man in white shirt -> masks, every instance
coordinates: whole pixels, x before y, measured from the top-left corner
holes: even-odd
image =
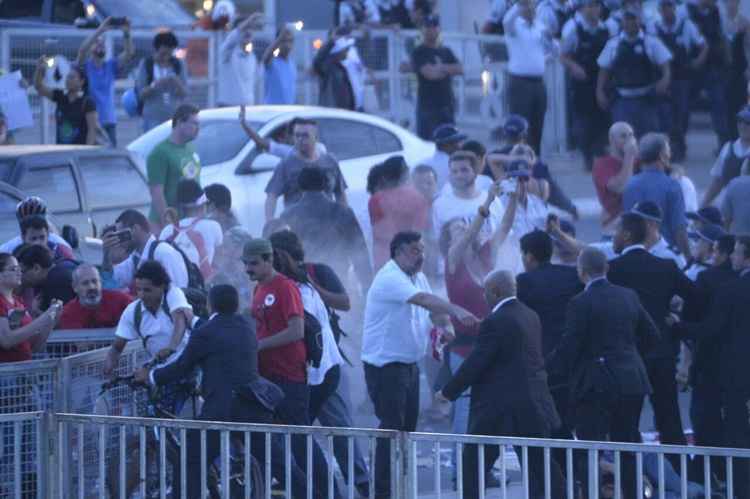
[[[150,359],[158,359],[168,364],[177,358],[187,343],[188,337],[185,333],[193,318],[193,312],[182,290],[170,283],[170,279],[165,269],[157,261],[150,261],[143,264],[135,275],[137,300],[131,303],[124,311],[116,328],[114,341],[110,348],[104,363],[103,371],[105,375],[111,375],[117,366],[123,350],[129,341],[140,340]],[[167,402],[174,414],[178,414],[186,398],[184,391],[173,386],[165,395],[171,398]]]
[[[250,16],[234,28],[221,43],[219,50],[218,106],[255,105],[255,90],[257,63],[256,57],[253,51],[252,36],[252,31],[262,28],[262,14],[257,13]]]
[[[210,279],[214,273],[213,260],[217,250],[223,241],[223,234],[221,226],[218,222],[206,217],[206,206],[208,201],[199,183],[191,179],[181,179],[177,187],[177,196],[183,217],[179,222],[170,224],[163,229],[159,239],[173,243],[179,248],[191,262],[197,265],[206,281]]]
[[[435,172],[437,180],[438,193],[440,192],[448,182],[450,158],[452,154],[459,150],[463,141],[468,137],[459,131],[453,124],[444,124],[437,127],[432,136],[432,141],[436,144],[436,149],[433,157],[423,163],[432,167]]]
[[[104,252],[102,266],[102,272],[113,272],[113,276],[118,285],[123,288],[133,288],[137,270],[148,260],[157,260],[166,271],[173,285],[180,288],[188,287],[188,271],[182,255],[168,243],[159,241],[151,234],[148,219],[137,210],[127,209],[117,219],[114,229],[105,229],[103,240],[103,246]]]
[[[556,38],[560,38],[563,28],[567,21],[573,17],[574,9],[567,0],[543,0],[538,4],[537,11],[537,16],[548,29],[552,37]]]
[[[670,62],[673,56],[658,37],[644,33],[641,28],[641,10],[634,8],[626,8],[623,13],[623,29],[619,35],[609,40],[598,58],[599,72],[596,91],[598,104],[604,110],[611,110],[613,122],[622,121],[631,124],[637,137],[660,130],[658,115],[659,103],[665,100],[671,79]],[[609,94],[610,82],[614,88],[614,95]]]
[[[425,276],[421,271],[424,260],[424,245],[420,234],[415,232],[399,232],[393,239],[390,246],[392,259],[382,267],[374,279],[367,296],[365,308],[361,356],[364,366],[367,388],[382,429],[412,431],[416,429],[419,413],[419,374],[418,363],[425,355],[429,337],[430,314],[448,315],[469,326],[477,323],[478,319],[463,308],[449,303],[433,294]],[[375,497],[390,497],[390,441],[380,439],[377,444],[375,463]]]
[[[536,16],[536,8],[534,0],[519,0],[506,14],[503,20],[508,56],[508,70],[509,78],[507,100],[510,113],[523,116],[529,123],[529,143],[538,155],[540,150],[547,104],[547,97],[544,79],[546,57],[552,47],[551,34],[548,26]]]

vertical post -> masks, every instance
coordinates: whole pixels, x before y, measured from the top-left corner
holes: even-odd
[[[313,437],[310,433],[306,437],[306,499],[312,499],[313,495],[313,467],[312,463],[313,457]]]
[[[105,489],[104,485],[106,482],[106,469],[105,464],[106,446],[107,426],[104,424],[100,424],[99,428],[98,463],[98,472],[99,494],[99,499],[105,499]]]
[[[11,30],[3,29],[5,30],[0,31],[0,68],[6,72],[10,72],[10,46]]]
[[[313,56],[312,54],[314,49],[312,39],[315,35],[306,31],[301,37],[302,41],[304,65],[304,71],[297,74],[303,74],[304,96],[304,100],[303,104],[308,105],[312,105],[312,78],[308,72],[308,71],[312,66]]]
[[[435,440],[433,450],[433,467],[434,477],[433,475],[434,482],[435,492],[437,499],[441,499],[441,486],[440,465],[441,467],[440,458],[440,442]]]
[[[217,31],[207,32],[208,54],[208,59],[207,63],[208,69],[208,82],[207,103],[207,107],[212,108],[216,106],[216,90],[218,83],[218,65],[217,48],[220,41],[221,32]]]
[[[615,454],[614,465],[614,469],[615,473],[614,477],[615,499],[622,499],[621,482],[621,455],[620,451],[616,451]]]
[[[479,487],[479,499],[485,499],[485,461],[484,444],[479,444],[477,448],[478,450],[477,468],[477,472]]]
[[[230,472],[230,443],[229,432],[226,430],[222,430],[220,435],[221,471],[221,484],[222,494],[226,497],[231,497],[229,480]]]
[[[599,476],[598,454],[596,450],[590,449],[588,452],[588,498],[599,498],[599,493],[598,474]]]
[[[52,488],[51,486],[52,478],[49,472],[52,456],[49,450],[54,444],[54,434],[50,435],[49,429],[54,427],[50,425],[52,414],[46,413],[39,413],[36,417],[37,430],[36,434],[37,442],[37,499],[42,499],[47,497],[47,490]],[[53,439],[51,446],[49,439]]]
[[[245,499],[250,499],[253,488],[251,468],[252,461],[251,454],[251,434],[247,429],[244,433],[244,472],[245,494]]]
[[[49,144],[51,143],[49,127],[49,120],[51,115],[51,111],[52,107],[50,102],[45,98],[39,94],[38,98],[40,102],[41,106],[40,114],[41,132],[41,144]]]
[[[411,498],[416,499],[418,496],[418,479],[417,456],[417,441],[415,440],[409,442],[409,480],[411,492]],[[407,497],[409,496],[404,496],[404,499]]]

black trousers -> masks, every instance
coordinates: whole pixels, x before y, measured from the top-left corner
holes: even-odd
[[[446,124],[455,124],[455,111],[453,106],[440,106],[430,107],[417,105],[416,120],[417,135],[421,138],[428,141],[432,141],[434,130],[441,125]]]
[[[655,424],[656,428],[659,433],[659,439],[662,444],[686,445],[686,440],[682,424],[678,400],[678,390],[675,378],[676,370],[674,360],[664,358],[648,361],[646,365],[653,392],[650,396],[650,400],[653,407]],[[680,469],[679,455],[668,455],[667,457],[676,471]]]
[[[187,487],[187,497],[191,499],[200,499],[201,457],[200,430],[188,430],[187,435],[186,464],[187,475],[186,479]],[[273,414],[260,404],[239,399],[235,399],[231,421],[238,422],[269,424],[273,423]],[[280,481],[284,481],[285,473],[284,449],[281,441],[272,439],[271,454],[271,472],[273,477]],[[292,489],[293,497],[305,497],[306,482],[304,473],[293,459],[291,465]],[[206,431],[206,463],[210,464],[220,455],[220,431]],[[263,433],[252,433],[251,438],[251,454],[263,470],[265,464],[265,437]],[[173,497],[180,497],[180,477],[178,469],[174,476],[173,491]],[[212,421],[216,418],[206,418]],[[245,491],[234,491],[238,493]]]
[[[419,370],[416,363],[391,363],[378,367],[364,363],[364,372],[368,393],[373,403],[376,415],[380,422],[379,429],[406,431],[411,432],[416,430],[419,413]],[[377,499],[391,497],[391,450],[390,441],[386,439],[379,439],[376,446],[375,467],[375,496]]]
[[[321,408],[332,394],[337,390],[339,384],[341,372],[340,371],[340,366],[337,365],[330,368],[327,372],[322,383],[318,385],[314,385],[310,386],[309,417],[310,423],[314,422],[317,418]]]
[[[501,446],[489,445],[484,446],[484,470],[478,469],[479,447],[473,444],[466,444],[462,455],[463,477],[463,497],[467,499],[479,498],[479,473],[486,475],[491,470],[501,451]],[[526,470],[529,482],[530,499],[540,499],[545,497],[544,450],[538,447],[528,447],[528,470]],[[558,463],[555,459],[550,459],[550,472],[551,498],[561,498],[565,497],[564,479]],[[497,421],[488,420],[486,424],[470,425],[469,432],[472,434],[501,436]],[[537,438],[549,438],[549,433],[540,429],[536,431],[530,428],[528,431],[520,431],[510,434],[502,431],[502,436]],[[520,463],[522,463],[522,447],[513,447]],[[515,420],[515,424],[524,425],[529,423],[520,421],[512,415],[508,417]]]
[[[541,144],[543,133],[544,120],[547,107],[547,97],[546,88],[542,77],[528,77],[509,75],[509,83],[507,96],[508,100],[509,112],[523,116],[529,123],[528,142],[534,149],[537,155],[541,154]]]
[[[604,153],[608,140],[608,130],[610,122],[609,112],[601,110],[596,101],[596,82],[581,82],[570,79],[571,87],[571,102],[573,106],[571,110],[573,138],[577,147],[583,153],[585,165],[588,170],[592,169],[594,157]]]
[[[639,420],[645,396],[621,396],[612,398],[608,400],[593,394],[576,404],[576,433],[578,438],[582,440],[626,442],[640,443]],[[635,457],[628,453],[623,453],[621,461],[621,482],[625,498],[632,498],[636,497]],[[588,484],[588,453],[576,454],[578,476],[584,484]],[[584,489],[584,496],[588,498],[588,485]]]
[[[726,411],[727,445],[736,448],[750,448],[750,390],[733,389],[723,392]],[[733,462],[734,494],[737,499],[750,499],[750,460],[734,458]]]
[[[693,387],[691,402],[690,413],[695,444],[699,446],[722,447],[726,445],[723,399],[720,385],[713,379],[698,379]],[[698,483],[704,483],[704,456],[695,455],[691,461],[690,476],[691,481]],[[723,481],[726,473],[725,458],[710,458],[711,472]]]

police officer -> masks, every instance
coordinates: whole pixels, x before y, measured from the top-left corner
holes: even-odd
[[[662,130],[669,135],[674,161],[681,161],[685,158],[686,148],[685,136],[688,127],[690,108],[691,75],[705,63],[709,49],[699,30],[689,18],[677,16],[675,0],[659,0],[659,15],[651,27],[651,34],[657,36],[672,53],[671,72],[671,80],[668,98],[662,101],[659,116]]]
[[[700,206],[708,207],[716,197],[731,180],[740,175],[744,166],[750,158],[750,104],[736,114],[738,139],[724,144],[715,163],[710,172],[711,181]]]
[[[572,5],[566,0],[541,0],[537,8],[537,15],[548,28],[550,35],[554,38],[560,38],[565,25],[573,16],[575,12]]]
[[[600,68],[596,89],[597,101],[602,109],[611,109],[612,120],[630,123],[638,137],[659,130],[659,124],[657,116],[659,101],[664,99],[669,87],[671,76],[669,63],[672,57],[669,51],[657,37],[644,33],[641,27],[641,10],[630,7],[623,11],[623,31],[608,41],[597,61]],[[610,93],[610,82],[615,91]]]
[[[710,100],[712,123],[720,145],[725,143],[731,136],[728,128],[727,105],[727,75],[730,64],[730,56],[729,45],[722,26],[722,19],[716,0],[690,0],[683,5],[683,14],[690,18],[700,30],[709,48],[709,52],[706,62],[695,75],[693,93],[697,94],[700,90],[705,90]]]
[[[609,30],[601,20],[601,5],[599,0],[577,0],[577,11],[574,17],[565,24],[562,35],[560,59],[570,75],[571,93],[572,126],[575,142],[582,151],[586,169],[591,171],[593,164],[593,158],[601,154],[607,141],[607,131],[609,124],[609,114],[598,106],[596,100],[596,86],[599,70],[597,59],[611,35]]]

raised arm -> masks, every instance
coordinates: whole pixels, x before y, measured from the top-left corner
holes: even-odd
[[[37,65],[34,77],[34,86],[38,94],[51,100],[53,96],[53,90],[48,87],[44,84],[44,79],[46,72],[47,64],[47,60],[46,56],[41,56],[37,63]]]
[[[122,26],[123,40],[124,45],[123,50],[118,56],[118,68],[125,68],[129,65],[135,54],[135,50],[131,35],[131,28],[129,20],[126,20],[125,24]]]
[[[268,151],[270,147],[270,141],[261,137],[251,126],[246,123],[246,108],[243,104],[240,108],[239,121],[241,126],[248,136],[254,142],[256,146],[259,150]]]
[[[81,66],[85,63],[89,53],[95,42],[102,34],[110,28],[112,17],[107,17],[98,27],[94,32],[85,39],[79,48],[75,62],[76,65]]]
[[[59,307],[51,307],[27,325],[15,329],[11,329],[7,318],[0,318],[0,347],[7,350],[15,347],[21,343],[27,340],[31,341],[33,351],[38,351],[40,345],[43,346],[49,333],[54,327]],[[35,340],[36,335],[42,335],[41,340]]]
[[[451,273],[455,272],[455,269],[459,261],[465,257],[470,246],[476,239],[483,225],[490,215],[490,207],[496,198],[498,190],[496,183],[488,191],[487,196],[482,206],[479,207],[477,215],[473,219],[468,229],[449,249],[447,261],[448,267]]]
[[[608,180],[606,185],[608,190],[618,193],[623,193],[628,182],[632,176],[636,158],[638,153],[638,148],[635,138],[631,138],[624,146],[624,155],[622,163],[622,166],[618,172]]]

